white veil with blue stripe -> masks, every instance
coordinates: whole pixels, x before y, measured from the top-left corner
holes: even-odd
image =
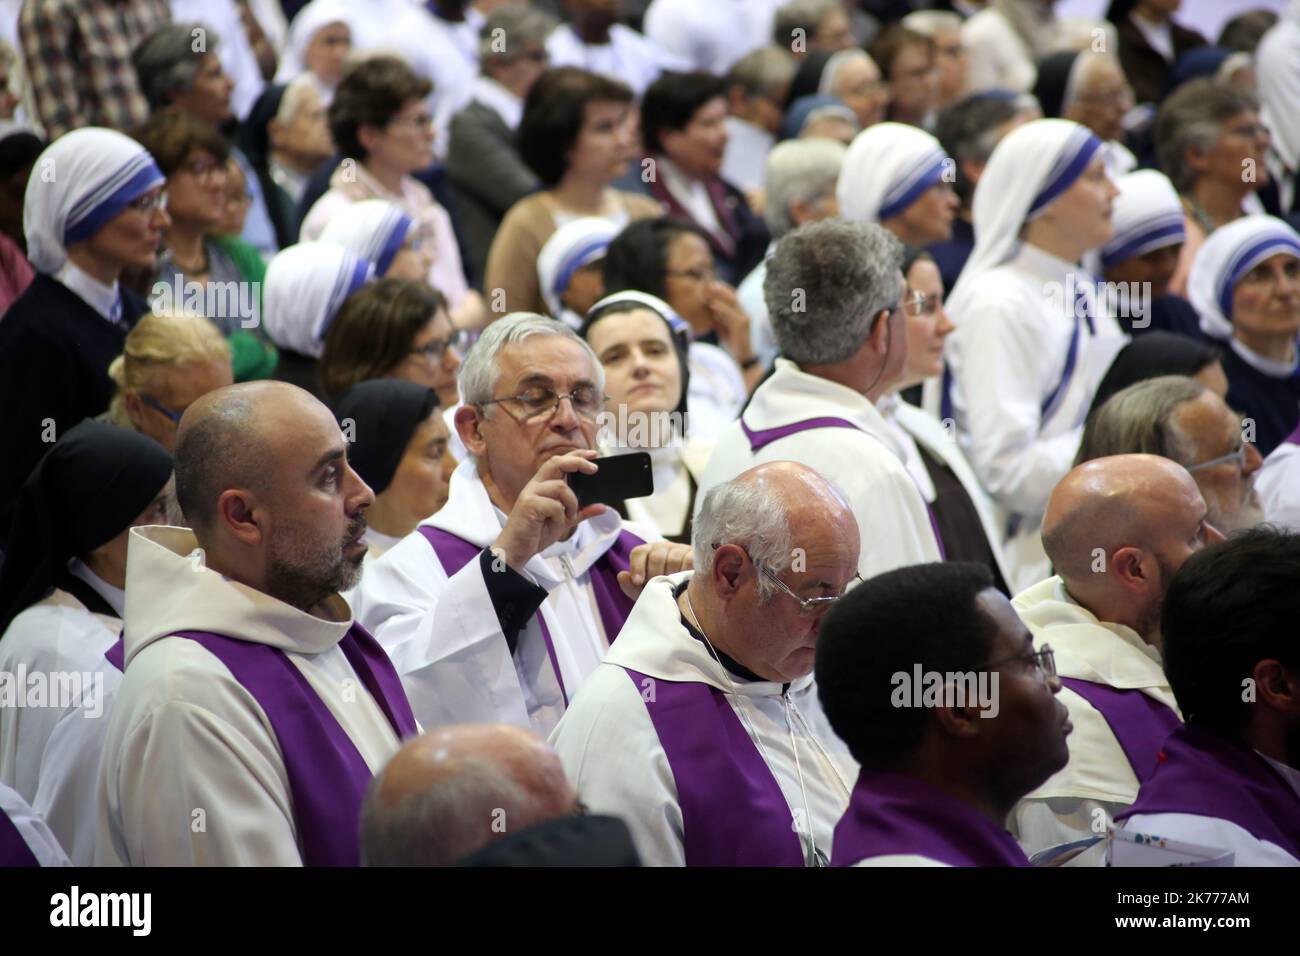
[[[1189,276],[1189,299],[1199,314],[1202,331],[1210,337],[1227,342],[1233,338],[1232,307],[1233,290],[1242,277],[1260,263],[1280,253],[1289,253],[1300,258],[1300,235],[1282,220],[1266,215],[1252,215],[1235,220],[1217,229],[1208,236],[1197,252]]]
[[[343,303],[350,295],[373,277],[373,265],[335,243],[316,241],[300,243],[282,249],[268,264],[264,282],[263,319],[266,332],[276,346],[313,357],[321,356],[325,335]]]
[[[950,163],[937,138],[918,128],[897,122],[882,122],[868,127],[855,137],[845,156],[836,188],[840,216],[849,221],[877,222],[897,215],[918,199],[924,191],[942,179]]]

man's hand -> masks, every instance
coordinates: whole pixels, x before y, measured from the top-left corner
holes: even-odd
[[[530,558],[569,534],[579,522],[603,513],[606,506],[597,503],[579,510],[577,498],[567,484],[566,475],[573,472],[593,474],[599,469],[592,461],[599,453],[593,450],[577,450],[548,459],[539,469],[535,476],[521,491],[500,534],[491,546],[493,553],[501,556],[509,567],[519,573]]]
[[[666,541],[657,541],[638,546],[631,551],[629,558],[629,571],[619,571],[618,583],[626,595],[633,600],[637,599],[647,582],[653,577],[672,574],[693,568],[693,553],[690,546]]]

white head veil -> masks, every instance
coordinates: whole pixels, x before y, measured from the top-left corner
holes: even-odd
[[[383,276],[388,270],[397,254],[401,249],[414,223],[413,219],[394,203],[381,199],[364,200],[348,205],[327,223],[320,237],[322,241],[336,243],[361,258],[373,263],[377,276]]]
[[[57,139],[37,157],[26,190],[24,204],[24,227],[30,261],[37,271],[53,275],[67,260],[66,246],[89,238],[138,198],[166,181],[154,158],[138,142],[119,132],[92,126],[70,131]]]
[[[273,82],[286,83],[306,71],[305,54],[316,32],[333,23],[345,23],[352,29],[353,14],[344,0],[312,0],[298,11],[289,25],[285,47]]]
[[[537,267],[541,291],[551,316],[562,319],[575,328],[582,326],[582,317],[571,312],[563,304],[562,297],[577,270],[603,257],[610,243],[619,232],[619,228],[607,219],[596,217],[583,217],[565,224],[555,231],[543,246],[538,256]]]
[[[1100,250],[1100,264],[1104,268],[1170,245],[1183,242],[1185,238],[1185,220],[1180,198],[1169,179],[1158,170],[1146,169],[1127,174],[1116,181],[1118,192],[1112,208],[1113,236]]]
[[[851,221],[878,222],[899,214],[919,198],[925,190],[942,180],[945,171],[952,164],[936,138],[919,128],[897,122],[882,122],[869,127],[858,134],[851,143],[840,171],[836,189],[841,217]]]
[[[314,240],[287,247],[274,256],[268,265],[264,281],[263,320],[267,334],[277,346],[315,357],[322,353],[324,339],[329,327],[345,300],[374,276],[372,265],[337,244]]]
[[[1293,0],[1279,22],[1267,32],[1258,46],[1255,57],[1259,93],[1264,119],[1272,134],[1274,148],[1289,169],[1295,171],[1300,164],[1300,0]]]
[[[1065,119],[1038,119],[1017,127],[1005,136],[995,148],[977,184],[971,206],[976,244],[948,300],[948,310],[957,316],[977,277],[1010,259],[1018,247],[1023,226],[1043,211],[1077,180],[1104,144],[1085,127]]]
[[[1300,235],[1282,220],[1267,215],[1254,215],[1240,218],[1218,228],[1207,237],[1195,256],[1189,275],[1188,297],[1199,314],[1202,331],[1213,338],[1228,342],[1233,337],[1232,314],[1233,291],[1241,278],[1262,261],[1280,253],[1289,253],[1300,258]]]

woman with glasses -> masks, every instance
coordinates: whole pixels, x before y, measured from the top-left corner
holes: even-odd
[[[935,112],[938,105],[940,75],[936,45],[932,38],[900,24],[894,24],[883,31],[870,45],[870,54],[887,82],[890,95],[888,118],[893,121],[927,129],[933,128]]]
[[[151,313],[143,316],[127,336],[123,351],[109,367],[109,374],[118,388],[104,420],[151,437],[169,451],[174,450],[178,424],[185,409],[202,395],[233,383],[231,347],[213,323],[202,316],[167,313]]]
[[[1249,216],[1222,227],[1209,236],[1197,255],[1192,268],[1189,296],[1201,319],[1201,331],[1224,345],[1223,363],[1228,382],[1227,402],[1254,424],[1253,435],[1243,435],[1244,441],[1253,442],[1261,455],[1267,456],[1294,431],[1300,416],[1300,235],[1282,220],[1267,216]]]
[[[327,226],[350,205],[368,199],[382,199],[397,206],[412,219],[431,259],[426,280],[446,298],[454,322],[461,328],[477,328],[487,319],[482,297],[468,287],[450,217],[426,186],[412,175],[433,163],[434,122],[427,103],[432,84],[399,58],[378,54],[347,68],[327,113],[334,141],[343,161],[329,178],[329,189],[313,203],[303,219],[300,237],[305,240],[321,239]]]
[[[938,267],[929,253],[907,247],[903,266],[906,288],[902,305],[907,324],[907,356],[901,380],[875,403],[902,450],[902,461],[930,509],[947,560],[974,561],[988,568],[997,587],[1006,594],[1008,590],[1000,530],[995,509],[954,437],[933,415],[900,398],[900,392],[942,376],[944,341],[954,328],[943,306],[943,289]]]
[[[0,395],[8,416],[0,435],[0,538],[6,534],[17,490],[53,439],[85,418],[107,409],[114,388],[108,366],[121,351],[129,328],[146,309],[146,305],[118,281],[125,269],[152,270],[162,234],[169,221],[160,201],[165,177],[148,151],[133,139],[108,129],[85,128],[66,133],[43,151],[37,159],[25,193],[24,218],[28,255],[37,275],[0,322]]]
[[[1138,159],[1124,144],[1125,135],[1124,118],[1134,106],[1133,91],[1117,59],[1110,54],[1088,51],[1070,51],[1052,54],[1040,62],[1033,92],[1042,107],[1044,116],[1065,118],[1085,126],[1106,143],[1110,154],[1110,173],[1117,176],[1134,170]]]

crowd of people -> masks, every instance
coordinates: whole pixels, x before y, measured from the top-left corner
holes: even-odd
[[[1179,0],[1111,0],[1090,17],[1060,14],[1051,0],[25,0],[0,6],[0,443],[0,864],[891,866],[1300,865],[1300,652],[1300,424],[1300,0],[1278,11],[1237,3],[1212,39],[1179,20]],[[607,480],[633,460],[653,493]]]

